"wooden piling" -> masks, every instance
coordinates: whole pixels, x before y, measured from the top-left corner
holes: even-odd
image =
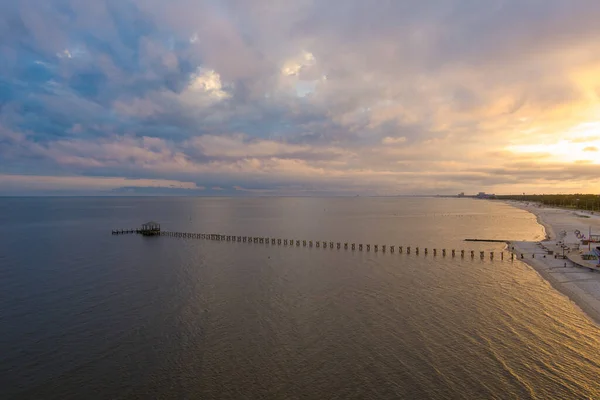
[[[273,245],[277,244],[292,247],[308,246],[313,248],[313,241],[294,239],[281,239],[268,237],[250,236],[242,236],[226,235],[218,233],[168,232],[170,231],[161,231],[156,233],[156,235],[189,239],[202,239],[216,241],[239,242],[246,242],[259,244]],[[357,243],[325,241],[315,241],[317,247],[325,249],[341,249],[343,244],[344,251],[350,249],[356,250]],[[358,250],[370,252],[372,247],[374,252],[380,251],[384,253],[389,249],[389,253],[394,253],[397,247],[393,245],[365,244],[359,243]],[[110,231],[112,235],[135,234],[141,234],[144,232],[139,229],[118,229]],[[421,248],[417,246],[414,247],[406,246],[406,253],[411,255],[411,248],[416,255],[420,254]],[[464,259],[466,250],[462,250],[450,249],[452,258],[457,257],[457,251],[460,251],[460,257]],[[481,260],[485,259],[487,251],[479,251]],[[496,256],[494,251],[490,251],[489,256],[490,260],[494,260]],[[404,247],[398,245],[398,253],[403,253]],[[471,258],[475,258],[475,250],[470,250]],[[504,261],[504,251],[500,251],[500,259]],[[446,257],[446,249],[441,249],[442,256]],[[510,252],[510,257],[512,261],[515,257],[515,253]],[[428,255],[429,249],[424,247],[424,254]],[[437,249],[433,248],[433,255],[437,257]],[[525,253],[517,253],[521,258],[525,258]],[[532,258],[535,258],[536,253],[531,253]]]

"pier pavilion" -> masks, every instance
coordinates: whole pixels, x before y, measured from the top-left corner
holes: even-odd
[[[147,236],[156,235],[160,235],[161,229],[160,224],[156,222],[152,221],[142,224],[141,230],[140,228],[140,233]]]

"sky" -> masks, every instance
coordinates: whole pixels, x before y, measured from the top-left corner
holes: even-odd
[[[600,193],[600,2],[596,0],[342,0],[19,0],[0,3],[0,195],[69,194],[286,195],[385,195],[477,193]]]

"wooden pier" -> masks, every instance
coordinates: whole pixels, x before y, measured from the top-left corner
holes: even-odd
[[[490,239],[464,239],[464,241],[469,242],[477,242],[496,243],[507,243],[510,241],[506,240]]]
[[[129,229],[113,230],[112,235],[139,234],[146,236],[163,236],[179,238],[194,239],[240,243],[261,244],[267,246],[302,247],[342,250],[356,252],[370,252],[394,254],[413,254],[418,255],[422,254],[426,257],[443,258],[476,259],[476,250],[434,248],[430,250],[425,247],[413,247],[411,252],[411,246],[341,242],[325,241],[315,241],[303,239],[287,238],[277,238],[265,236],[243,236],[208,232],[202,233],[167,231],[161,230],[160,224],[153,222],[148,222],[138,229]],[[488,258],[493,261],[496,254],[492,251],[488,252],[478,251],[480,259]],[[466,239],[465,241],[500,243],[511,243],[507,241],[501,240]],[[505,259],[504,250],[496,253],[500,261]],[[510,260],[514,260],[516,253],[508,252]],[[518,254],[519,258],[524,258],[524,254]]]
[[[141,228],[135,229],[130,229],[112,230],[112,235],[133,234],[141,234],[145,236],[156,236],[161,235],[161,228],[159,223],[153,221],[142,224]]]
[[[120,230],[113,230],[112,233],[114,235],[128,234],[141,233],[139,229],[122,229]]]

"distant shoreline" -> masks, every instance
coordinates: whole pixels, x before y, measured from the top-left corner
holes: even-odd
[[[567,231],[567,235],[563,240],[566,245],[578,243],[573,232],[577,229],[584,231],[585,224],[594,226],[596,230],[600,230],[600,217],[591,218],[584,223],[575,214],[574,210],[533,206],[527,203],[512,201],[504,201],[509,205],[528,212],[536,216],[537,222],[544,227],[546,237],[542,242],[527,241],[511,242],[509,250],[513,251],[519,260],[524,262],[533,268],[539,275],[553,286],[558,291],[566,296],[594,322],[600,327],[600,274],[581,267],[575,266],[571,261],[564,259],[556,259],[552,256],[534,258],[530,255],[535,252],[541,252],[543,246],[554,251],[559,251],[557,232]],[[521,259],[519,254],[526,254],[525,258]]]

